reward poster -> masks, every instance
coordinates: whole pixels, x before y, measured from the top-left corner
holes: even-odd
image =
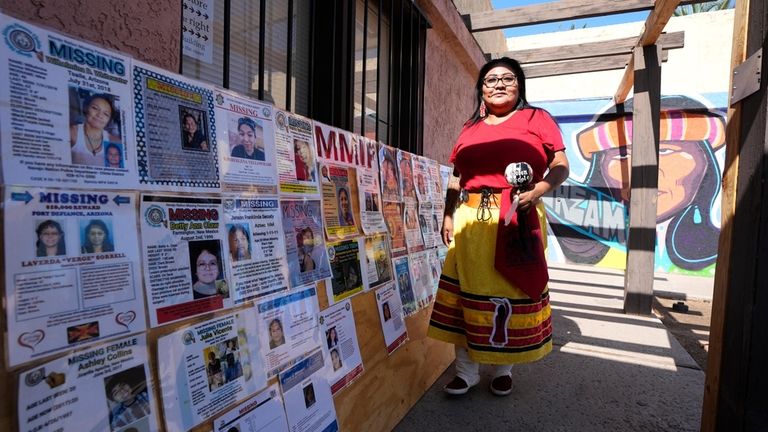
[[[2,143],[2,165],[5,183],[45,186],[101,188],[134,188],[136,184],[135,151],[133,136],[133,112],[131,104],[130,59],[86,43],[67,38],[0,14],[0,32],[4,41],[0,45],[0,80],[8,85],[0,86],[0,139]]]
[[[7,187],[4,200],[6,310],[8,321],[8,343],[9,365],[15,365],[76,346],[121,334],[143,331],[146,326],[141,282],[141,266],[136,235],[135,194],[113,192],[59,190],[16,187]]]

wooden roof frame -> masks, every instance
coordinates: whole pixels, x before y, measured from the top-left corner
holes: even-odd
[[[668,49],[683,48],[685,39],[681,32],[661,35],[665,26],[677,6],[701,3],[708,0],[595,0],[588,2],[581,0],[560,0],[547,3],[467,14],[462,16],[470,32],[476,32],[615,14],[648,10],[649,15],[639,36],[592,43],[564,45],[554,47],[498,53],[485,53],[488,59],[505,56],[514,58],[521,62],[527,76],[531,78],[625,68],[624,74],[613,99],[615,103],[624,103],[634,83],[634,48],[660,44],[665,50],[660,61],[666,61]]]

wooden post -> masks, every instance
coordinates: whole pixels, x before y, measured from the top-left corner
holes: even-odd
[[[701,432],[715,432],[716,428],[721,364],[722,360],[723,339],[726,303],[734,226],[733,221],[736,210],[736,189],[738,177],[740,142],[741,104],[738,103],[730,107],[727,116],[726,141],[726,151],[722,182],[721,225],[713,293],[707,366],[701,424]],[[731,62],[731,70],[747,59],[747,18],[750,0],[740,0],[735,7]],[[733,88],[733,76],[731,76],[729,99]]]
[[[737,115],[729,119],[728,139],[729,155],[738,152],[738,158],[725,159],[730,170],[735,162],[738,166],[734,205],[724,200],[723,211],[734,209],[733,217],[722,220],[728,224],[721,234],[715,285],[712,322],[713,328],[710,356],[714,363],[708,363],[702,424],[702,431],[747,431],[768,430],[768,394],[765,390],[768,380],[768,301],[766,286],[768,275],[768,190],[766,186],[768,154],[768,100],[766,96],[766,81],[768,77],[768,4],[763,1],[750,1],[740,6],[746,8],[746,15],[740,10],[735,21],[734,45],[745,43],[745,58],[760,56],[760,75],[755,71],[749,76],[735,76],[732,87],[739,89],[745,86],[745,80],[759,80],[759,90],[743,99],[735,106]],[[727,184],[732,195],[734,185]],[[739,132],[730,134],[737,127]]]
[[[656,233],[656,219],[658,180],[660,95],[661,71],[661,46],[651,45],[634,49],[634,78],[635,86],[633,107],[633,128],[630,185],[630,222],[627,246],[624,311],[633,314],[650,314],[652,305]]]

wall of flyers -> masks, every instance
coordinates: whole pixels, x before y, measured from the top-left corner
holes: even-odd
[[[190,430],[205,424],[217,430],[259,430],[262,425],[276,425],[276,430],[313,430],[338,427],[334,405],[337,394],[366,373],[350,297],[375,295],[385,344],[378,348],[388,356],[408,340],[404,318],[430,306],[440,269],[438,223],[443,218],[441,164],[236,94],[0,14],[0,123],[0,141],[4,230],[5,369],[0,374],[18,374],[17,422],[19,430]]]

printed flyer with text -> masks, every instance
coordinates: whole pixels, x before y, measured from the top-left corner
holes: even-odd
[[[12,186],[5,188],[4,203],[6,310],[8,322],[8,352],[10,365],[15,365],[101,339],[141,331],[146,328],[144,298],[141,286],[141,264],[136,228],[135,194],[103,191],[41,189]]]
[[[266,377],[259,353],[259,339],[256,331],[258,318],[255,308],[250,307],[237,312],[185,327],[158,339],[159,371],[166,424],[169,430],[186,430],[216,415],[226,408],[260,390],[266,386]]]
[[[72,432],[92,431],[121,432],[133,431],[148,432],[160,430],[157,422],[159,402],[155,400],[148,362],[146,336],[134,335],[75,352],[24,372],[19,376],[18,410],[19,430],[25,432],[53,431]]]
[[[129,58],[93,45],[54,33],[0,14],[0,31],[4,40],[0,45],[0,81],[10,84],[0,86],[0,138],[2,144],[2,170],[5,183],[55,187],[80,187],[92,189],[117,188],[135,189],[137,185],[136,152],[133,130],[133,107],[131,103],[131,62]]]

